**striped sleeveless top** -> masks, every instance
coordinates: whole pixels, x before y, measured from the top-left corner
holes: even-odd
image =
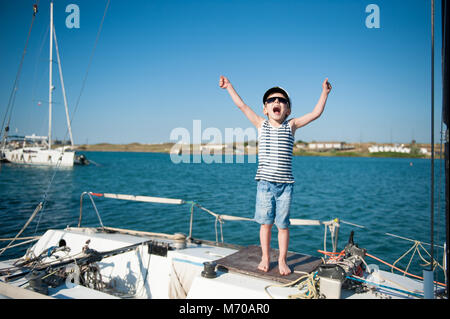
[[[294,183],[291,166],[292,162],[292,157],[294,138],[291,128],[287,120],[283,122],[281,126],[277,128],[271,125],[268,120],[265,120],[259,130],[258,149],[258,167],[255,180],[265,180],[270,182],[285,183]]]

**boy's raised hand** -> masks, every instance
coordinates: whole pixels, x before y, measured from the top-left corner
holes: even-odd
[[[254,126],[255,125],[258,129],[264,121],[264,119],[258,115],[247,105],[244,102],[235,90],[228,79],[222,75],[220,77],[219,84],[220,88],[227,90],[232,99],[234,103],[245,115],[251,122]]]
[[[323,91],[327,93],[327,94],[331,91],[332,87],[330,83],[328,82],[328,78],[326,78],[322,84]]]
[[[226,89],[227,89],[230,84],[229,80],[224,76],[220,76],[219,85],[221,88]]]

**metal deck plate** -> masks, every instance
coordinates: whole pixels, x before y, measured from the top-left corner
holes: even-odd
[[[271,249],[270,255],[271,259],[270,268],[268,272],[263,272],[257,268],[261,260],[261,247],[253,245],[243,248],[235,253],[223,258],[216,260],[217,265],[230,271],[249,275],[264,279],[272,280],[283,283],[288,283],[297,279],[304,274],[294,273],[294,271],[300,271],[310,273],[314,271],[322,262],[321,258],[296,253],[288,252],[287,257],[287,263],[293,273],[286,276],[280,275],[278,267],[278,249]]]

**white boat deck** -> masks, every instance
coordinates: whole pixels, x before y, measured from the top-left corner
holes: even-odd
[[[94,299],[117,298],[142,298],[165,299],[171,298],[214,299],[249,299],[286,298],[300,292],[296,287],[281,287],[280,282],[218,268],[215,278],[206,278],[202,276],[204,262],[215,261],[235,253],[237,249],[205,244],[186,243],[186,246],[179,249],[169,249],[161,254],[153,252],[149,254],[149,239],[162,246],[173,246],[175,242],[170,238],[102,232],[87,228],[69,228],[64,230],[48,230],[32,248],[36,256],[54,246],[58,246],[59,240],[64,239],[71,252],[60,251],[54,255],[43,260],[58,262],[62,260],[68,260],[82,256],[82,250],[88,241],[89,248],[100,252],[104,252],[140,243],[132,250],[104,258],[97,263],[101,273],[102,281],[106,283],[106,289],[99,291],[69,282],[55,288],[49,287],[47,296],[64,299],[71,298]],[[422,293],[423,289],[421,282],[379,270],[377,278],[366,278],[381,284],[399,289]],[[378,287],[380,289],[361,293],[343,289],[340,298],[352,299],[415,298],[402,292]],[[11,285],[26,287],[27,278],[22,277],[6,283]],[[11,262],[0,262],[0,269],[10,267]],[[6,276],[0,277],[0,282],[5,282]],[[6,295],[4,291],[0,289],[0,294]]]

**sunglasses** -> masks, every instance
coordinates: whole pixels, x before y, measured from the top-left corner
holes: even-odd
[[[279,102],[283,104],[288,104],[288,100],[282,97],[273,97],[266,99],[266,103],[270,103],[268,104],[274,103],[277,98]]]

